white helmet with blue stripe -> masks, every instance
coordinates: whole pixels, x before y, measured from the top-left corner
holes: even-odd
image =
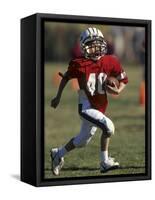
[[[99,29],[95,28],[89,28],[87,29],[81,33],[80,40],[80,44],[82,52],[86,58],[88,58],[96,60],[101,57],[101,56],[106,54],[107,50],[107,44],[102,33]]]

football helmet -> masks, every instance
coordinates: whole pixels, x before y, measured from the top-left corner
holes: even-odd
[[[80,38],[80,44],[81,50],[85,57],[88,58],[95,60],[98,60],[101,56],[106,54],[107,50],[107,44],[102,33],[99,29],[90,27],[81,33]]]

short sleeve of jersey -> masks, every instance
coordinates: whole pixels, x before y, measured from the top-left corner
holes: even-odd
[[[113,56],[112,58],[111,56],[111,63],[113,67],[112,70],[111,76],[113,76],[117,78],[118,80],[118,81],[122,82],[126,84],[128,83],[128,78],[126,73],[122,67],[119,60],[118,61],[117,57]]]
[[[68,68],[68,69],[65,74],[65,75],[68,79],[79,78],[80,76],[80,69],[79,71],[80,66],[79,63],[73,60],[71,61],[70,62]]]

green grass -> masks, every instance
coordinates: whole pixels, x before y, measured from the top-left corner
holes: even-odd
[[[139,87],[141,79],[141,68],[138,66],[125,66],[125,71],[127,72],[129,79],[129,83],[120,96],[116,98],[109,96],[109,106],[106,113],[113,121],[116,129],[115,134],[111,139],[110,147],[109,151],[111,156],[116,158],[120,162],[121,168],[102,174],[99,171],[99,166],[100,140],[101,132],[99,129],[92,140],[85,148],[77,149],[69,153],[65,158],[65,165],[61,172],[60,176],[56,177],[51,174],[51,166],[49,152],[52,147],[58,147],[64,145],[71,138],[79,132],[81,122],[77,112],[78,106],[77,93],[71,89],[70,83],[65,89],[59,107],[56,109],[51,109],[50,104],[51,98],[55,96],[57,89],[57,87],[53,85],[52,78],[53,74],[58,70],[64,72],[67,65],[60,63],[61,64],[47,63],[45,66],[45,178],[49,178],[72,177],[112,175],[145,173],[145,112],[144,108],[140,107],[138,102],[139,92]]]

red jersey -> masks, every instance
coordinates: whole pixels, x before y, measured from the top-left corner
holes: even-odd
[[[104,113],[106,109],[108,103],[107,96],[104,83],[107,77],[111,76],[115,77],[120,81],[118,82],[122,82],[126,84],[128,81],[128,79],[120,63],[116,57],[111,55],[103,55],[99,60],[95,61],[88,59],[82,57],[71,61],[69,64],[68,71],[67,70],[66,75],[69,79],[76,78],[77,78],[79,85],[80,89],[84,90],[92,107]]]

